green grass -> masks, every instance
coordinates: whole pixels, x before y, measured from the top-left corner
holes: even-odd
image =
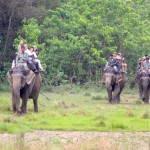
[[[150,131],[150,105],[144,105],[143,103],[139,104],[135,104],[135,102],[138,98],[138,94],[137,91],[128,93],[125,92],[122,96],[122,103],[117,105],[112,105],[108,104],[106,97],[108,97],[104,89],[98,93],[90,92],[89,96],[85,94],[86,92],[71,93],[67,92],[57,93],[43,93],[50,98],[50,101],[46,100],[41,94],[39,100],[39,113],[35,114],[33,111],[33,105],[32,100],[28,100],[28,110],[27,115],[23,116],[24,117],[19,117],[11,111],[11,93],[3,92],[5,93],[0,93],[0,133],[23,133],[28,131],[37,130],[60,130],[91,131]],[[93,100],[92,98],[97,96],[99,94],[100,100]]]

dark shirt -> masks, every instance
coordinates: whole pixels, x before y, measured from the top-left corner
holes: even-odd
[[[108,65],[112,66],[116,65],[117,62],[116,59],[112,58],[111,57],[108,61]]]

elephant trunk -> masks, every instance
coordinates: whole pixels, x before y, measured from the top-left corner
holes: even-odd
[[[12,75],[13,82],[12,86],[12,90],[13,102],[13,108],[14,106],[19,114],[21,112],[20,103],[20,96],[21,82],[21,75]]]
[[[148,80],[144,80],[142,84],[142,97],[141,97],[144,102],[145,102],[146,99],[147,101],[148,97],[147,98],[148,91],[149,79]]]
[[[110,78],[106,78],[105,82],[105,86],[107,90],[109,102],[111,103],[112,99],[112,92],[111,79]]]
[[[144,101],[148,98],[147,97],[146,95],[148,91],[146,90],[148,90],[147,87],[143,87],[143,90],[142,97],[141,97],[144,102],[146,102]]]

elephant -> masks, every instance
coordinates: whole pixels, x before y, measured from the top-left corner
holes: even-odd
[[[115,67],[109,66],[108,66],[104,74],[103,79],[104,81],[103,82],[106,88],[108,95],[108,99],[110,104],[115,104],[120,103],[120,96],[123,89],[125,85],[126,81],[125,77],[125,73],[123,73],[123,72],[118,75],[118,74],[114,68]]]
[[[138,70],[136,75],[136,79],[139,89],[139,94],[140,100],[141,98],[144,103],[145,101],[145,104],[149,103],[150,86],[150,73],[147,71],[149,70],[143,69],[142,68]]]
[[[12,108],[13,112],[17,112],[19,114],[17,115],[22,115],[26,114],[27,110],[27,102],[29,98],[32,99],[33,99],[34,107],[34,112],[38,112],[38,98],[41,84],[42,80],[40,73],[34,73],[33,71],[29,70],[24,70],[26,69],[22,66],[18,66],[20,67],[15,67],[7,73],[7,78],[10,84],[11,84],[12,90]],[[22,104],[20,108],[20,105],[20,97],[22,100]]]

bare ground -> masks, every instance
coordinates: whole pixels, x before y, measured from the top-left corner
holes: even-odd
[[[150,132],[97,132],[89,131],[91,132],[69,131],[43,131],[37,130],[35,131],[23,134],[0,134],[0,149],[8,149],[29,150],[35,150],[33,149],[40,150],[50,150],[48,149],[55,150],[150,150]]]

